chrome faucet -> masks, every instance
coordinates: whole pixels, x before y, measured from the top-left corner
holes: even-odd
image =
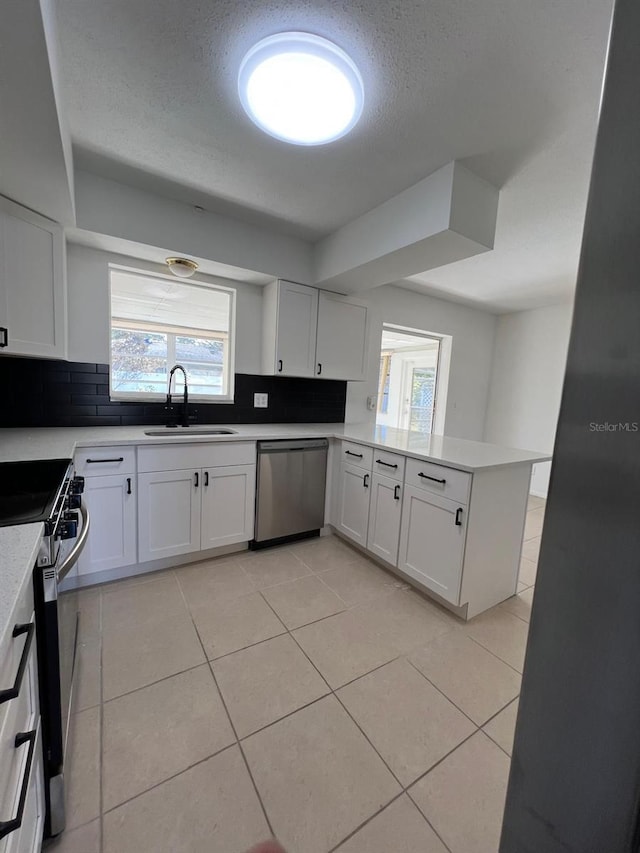
[[[182,427],[189,427],[188,389],[188,383],[186,370],[182,365],[177,364],[172,367],[169,374],[168,387],[166,402],[166,410],[172,415],[173,409],[171,388],[174,375],[178,370],[182,372],[184,377],[183,409],[182,412]],[[177,426],[177,424],[170,422],[167,426]]]

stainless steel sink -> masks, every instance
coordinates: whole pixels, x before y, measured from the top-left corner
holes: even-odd
[[[191,435],[206,436],[233,435],[238,431],[224,428],[190,426],[188,427],[167,427],[145,431],[145,435],[153,437],[187,436]]]

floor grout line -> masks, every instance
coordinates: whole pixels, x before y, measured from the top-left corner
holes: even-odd
[[[104,850],[104,802],[103,779],[104,769],[103,765],[104,745],[104,729],[103,662],[103,593],[101,589],[99,599],[99,645],[100,653],[99,658],[100,672],[99,677],[100,685],[99,689],[100,697],[100,722],[99,765],[99,853]]]
[[[270,833],[275,837],[273,827],[252,772],[247,758],[244,749],[238,736],[237,731],[226,702],[212,666],[212,662],[207,660],[207,663],[214,683],[227,717],[235,738],[236,744],[239,749],[247,771],[261,808]],[[179,588],[191,619],[193,627],[195,631],[206,658],[207,657],[203,642],[183,591],[178,582]]]
[[[107,699],[103,699],[102,704],[106,705],[117,701],[123,698],[161,683],[184,673],[189,672],[206,665],[209,661],[205,660],[197,664],[185,668],[148,683],[143,684],[130,690]]]
[[[414,806],[430,827],[448,853],[453,853],[452,849],[446,842],[443,837],[429,818],[424,813],[420,808],[418,804],[414,799],[410,792],[406,790],[406,795]]]
[[[405,791],[403,789],[387,803],[379,809],[373,814],[360,824],[346,836],[340,840],[340,842],[329,850],[328,853],[335,853],[344,844],[352,838],[363,828],[371,822],[394,803],[405,795]]]
[[[328,853],[333,853],[350,838],[358,832],[361,828],[372,820],[393,802],[398,799],[404,794],[410,796],[409,789],[425,776],[429,774],[437,765],[443,761],[471,737],[472,737],[482,729],[471,720],[474,727],[474,731],[469,736],[465,738],[437,762],[432,765],[426,772],[405,786],[396,775],[383,757],[337,694],[331,687],[313,661],[307,654],[297,641],[292,635],[292,638],[300,650],[325,682],[333,695],[348,716],[353,722],[375,752],[401,788],[401,792],[372,815],[363,823],[331,849]],[[416,804],[411,797],[411,800],[423,818],[431,828],[449,853],[451,853],[450,848],[444,841],[436,829]],[[402,654],[391,661],[384,663],[372,670],[347,683],[351,684],[360,679],[398,659],[402,658]],[[336,689],[339,690],[348,685],[346,684]]]
[[[479,724],[474,720],[458,705],[436,684],[417,667],[407,654],[404,658],[411,667],[419,674],[441,695],[467,719],[477,728],[480,728],[482,724]]]
[[[519,696],[509,701],[486,721],[479,725],[420,670],[407,656],[412,652],[402,653],[341,685],[334,689],[298,641],[293,632],[318,623],[350,611],[361,604],[350,606],[323,580],[322,575],[327,569],[322,572],[315,571],[303,561],[296,553],[292,554],[310,573],[299,578],[295,578],[233,597],[233,600],[251,594],[258,594],[283,626],[283,632],[276,635],[214,658],[209,659],[193,615],[180,581],[178,570],[183,567],[172,567],[161,572],[173,575],[206,660],[178,673],[174,673],[147,685],[143,685],[109,700],[104,700],[103,669],[103,597],[105,591],[98,586],[100,594],[99,622],[100,626],[100,783],[100,851],[104,850],[104,816],[170,780],[186,772],[235,746],[239,749],[269,829],[273,836],[273,827],[252,772],[243,747],[243,742],[284,720],[330,696],[334,696],[343,710],[351,720],[400,787],[401,791],[353,830],[327,853],[333,853],[393,803],[406,794],[423,818],[450,853],[450,849],[410,794],[410,790],[471,738],[481,731],[510,758],[507,753],[483,728],[512,704],[519,701]],[[104,720],[104,705],[186,672],[199,668],[207,664],[236,741],[207,756],[117,805],[105,811],[104,806],[103,778]],[[407,785],[402,783],[337,694],[342,689],[399,659],[403,659],[473,724],[475,730],[457,744],[423,773]],[[285,635],[289,635],[297,647],[322,680],[327,689],[327,693],[250,733],[240,738],[214,671],[214,663],[237,653]],[[264,595],[271,589],[301,580],[308,577],[315,577],[345,605],[345,609],[293,628],[286,626],[278,613]],[[473,637],[466,634],[473,641],[521,676],[521,672]],[[240,560],[236,560],[244,575],[253,583],[255,582]],[[525,620],[510,611],[505,612],[524,623],[528,624]],[[198,564],[186,564],[185,569]],[[357,558],[361,556],[359,552],[353,551]],[[92,822],[96,818],[81,825],[84,826]],[[119,581],[112,581],[113,586]],[[382,593],[375,599],[383,597]]]
[[[105,816],[138,799],[151,791],[191,770],[196,767],[225,752],[233,748],[238,744],[234,742],[226,745],[226,746],[206,756],[199,759],[186,767],[155,783],[131,796],[119,803],[105,810],[103,815]]]
[[[482,643],[478,640],[469,634],[465,632],[465,635],[475,643],[489,653],[506,665],[515,672],[522,678],[523,673],[507,661],[502,658],[492,650],[488,648]],[[514,616],[513,618],[518,618]]]

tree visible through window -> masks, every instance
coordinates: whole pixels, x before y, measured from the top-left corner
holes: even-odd
[[[202,399],[233,399],[231,333],[234,291],[228,289],[151,277],[141,273],[111,269],[111,396],[123,399],[156,399],[166,394],[169,370],[177,362],[184,367],[188,376],[190,396]],[[178,375],[179,380],[176,390],[180,392],[182,377]]]

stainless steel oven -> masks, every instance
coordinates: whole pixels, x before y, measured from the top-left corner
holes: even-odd
[[[44,535],[34,573],[34,581],[40,698],[42,722],[46,813],[45,818],[45,837],[58,835],[65,827],[64,785],[65,763],[71,717],[78,633],[77,559],[86,541],[89,529],[89,518],[82,501],[84,482],[83,478],[73,476],[73,469],[69,464],[50,516],[45,522]]]

